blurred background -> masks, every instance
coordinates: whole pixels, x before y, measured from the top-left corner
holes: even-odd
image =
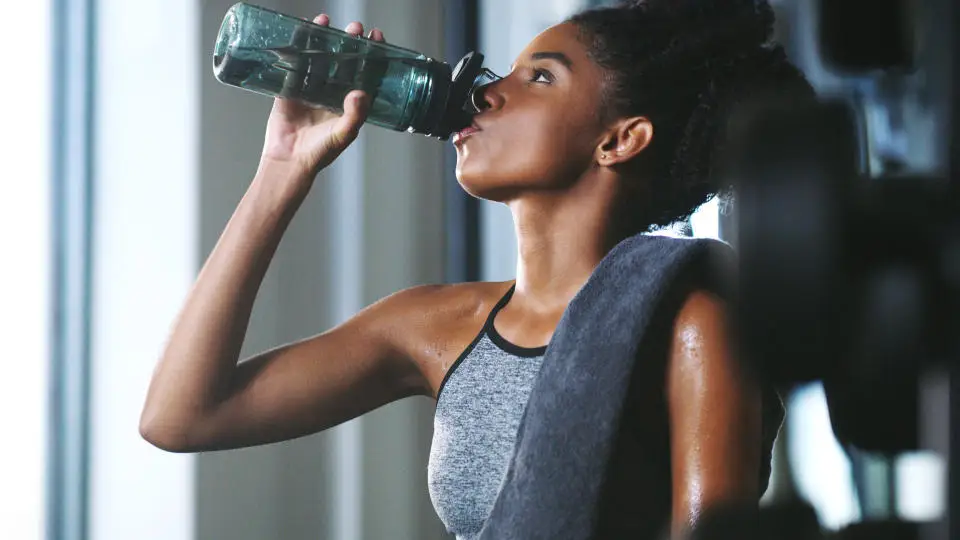
[[[0,446],[0,538],[14,540],[447,539],[426,493],[426,466],[432,426],[432,403],[425,399],[407,399],[327,432],[292,442],[230,452],[173,456],[142,441],[136,428],[149,378],[177,310],[254,173],[271,100],[216,83],[210,69],[211,51],[221,19],[232,2],[225,0],[28,0],[5,4],[6,39],[19,53],[0,90],[4,207],[0,215],[0,325],[7,375],[0,397],[3,442]],[[446,281],[511,279],[515,264],[513,226],[506,208],[469,199],[455,184],[453,147],[427,138],[367,127],[352,147],[319,180],[285,238],[260,291],[243,356],[328,329],[380,297],[413,285]],[[788,412],[775,455],[774,477],[763,504],[797,494],[812,502],[822,526],[831,530],[870,515],[932,520],[945,511],[945,463],[933,453],[915,453],[892,459],[844,451],[833,436],[821,386],[812,383],[785,397]],[[326,11],[338,28],[355,19],[384,30],[387,40],[452,63],[474,48],[487,55],[487,66],[502,74],[533,35],[581,9],[606,2],[577,0],[259,0],[262,5],[307,18]],[[924,139],[904,132],[904,118],[921,111],[888,108],[874,80],[843,81],[857,86],[876,145],[870,157],[881,167],[898,156],[924,161]],[[818,89],[828,91],[842,83],[820,60],[815,42],[815,1],[776,0],[779,39]],[[731,233],[714,202],[672,233],[725,238]]]

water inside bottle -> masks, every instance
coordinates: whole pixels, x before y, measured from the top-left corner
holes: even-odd
[[[322,106],[342,113],[343,98],[353,89],[362,89],[374,98],[368,121],[391,129],[406,129],[418,111],[410,110],[418,101],[410,99],[411,95],[422,92],[429,79],[428,60],[424,59],[386,56],[382,51],[359,42],[354,45],[355,50],[338,52],[293,46],[273,47],[233,47],[214,57],[214,65],[217,76],[221,81],[254,91],[299,100],[314,106]]]

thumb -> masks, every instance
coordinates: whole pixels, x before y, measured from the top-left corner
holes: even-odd
[[[368,95],[362,91],[354,90],[345,97],[343,107],[344,112],[338,120],[334,128],[334,131],[337,141],[344,145],[348,144],[356,139],[363,124],[366,120],[369,110],[370,105]]]

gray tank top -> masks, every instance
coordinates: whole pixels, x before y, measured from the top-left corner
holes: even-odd
[[[438,515],[450,533],[460,540],[471,540],[477,537],[494,504],[511,457],[520,420],[526,406],[531,389],[540,368],[546,347],[528,348],[516,346],[499,335],[494,326],[495,316],[508,302],[514,291],[514,285],[492,310],[479,334],[450,368],[439,388],[434,423],[434,432],[428,467],[428,484],[430,496]]]

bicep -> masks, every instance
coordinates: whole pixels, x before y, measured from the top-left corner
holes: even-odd
[[[671,434],[671,450],[673,485],[673,526],[676,531],[692,525],[705,508],[717,503],[757,500],[761,436],[761,394],[755,381],[748,376],[732,353],[730,333],[723,304],[716,296],[703,292],[694,292],[688,297],[676,319],[667,372],[667,389]]]

